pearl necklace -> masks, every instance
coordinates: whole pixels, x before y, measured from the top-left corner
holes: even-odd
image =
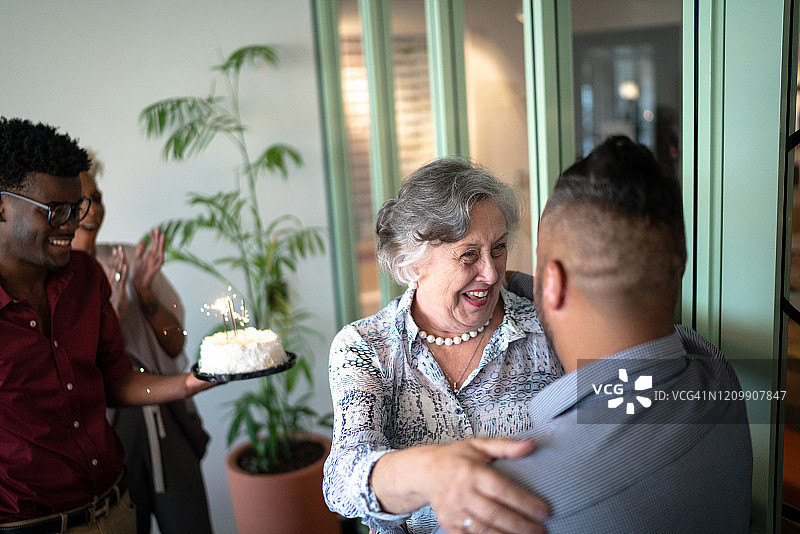
[[[443,345],[447,346],[460,344],[463,341],[467,341],[475,337],[484,330],[491,320],[491,316],[484,325],[475,330],[450,338],[435,337],[435,336],[429,334],[423,330],[420,330],[418,335],[423,341],[427,341],[429,343],[434,343],[439,346]]]
[[[457,396],[464,387],[464,383],[460,389],[456,386],[461,380],[472,362],[478,349],[485,334],[485,327],[488,323],[480,328],[481,335],[471,354],[470,358],[457,379],[453,381],[444,369],[440,367],[444,375],[447,382],[451,383],[452,390]],[[431,346],[428,347],[431,353],[435,355]]]

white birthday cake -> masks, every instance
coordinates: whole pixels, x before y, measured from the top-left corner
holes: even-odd
[[[277,334],[271,330],[259,330],[251,326],[234,332],[219,332],[204,338],[201,344],[198,369],[201,373],[210,374],[233,374],[253,372],[277,366],[288,361],[288,357]]]

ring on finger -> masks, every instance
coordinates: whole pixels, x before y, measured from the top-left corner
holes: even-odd
[[[474,522],[473,518],[470,516],[466,516],[462,524],[462,529],[466,532],[469,527],[471,527]]]
[[[114,273],[114,280],[116,281],[120,281],[121,277],[121,273],[118,271]]]

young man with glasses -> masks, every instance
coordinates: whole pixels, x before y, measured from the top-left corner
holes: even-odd
[[[106,405],[146,405],[185,398],[212,386],[188,373],[166,377],[135,372],[124,350],[124,344],[115,312],[109,301],[110,287],[100,266],[87,254],[71,250],[71,242],[80,220],[87,214],[91,200],[82,196],[79,174],[89,168],[88,156],[73,140],[49,126],[18,119],[0,118],[0,533],[83,532],[135,533],[135,513],[125,490],[122,446],[105,416]]]

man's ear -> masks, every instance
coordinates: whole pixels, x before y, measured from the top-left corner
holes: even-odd
[[[564,306],[566,299],[566,274],[562,264],[557,260],[548,260],[542,272],[542,298],[545,309],[558,310]]]

